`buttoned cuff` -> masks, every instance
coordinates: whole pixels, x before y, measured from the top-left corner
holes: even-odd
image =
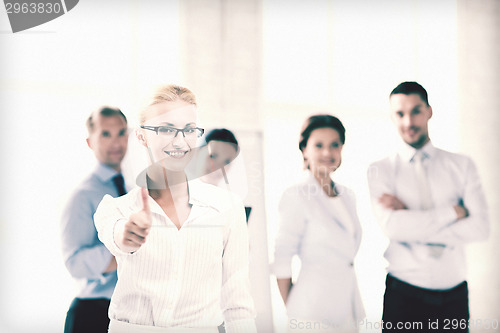
[[[245,319],[228,322],[225,323],[225,329],[227,333],[256,333],[257,331],[254,319],[250,318],[251,319]]]

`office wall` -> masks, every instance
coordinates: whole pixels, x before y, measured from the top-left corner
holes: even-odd
[[[471,318],[485,320],[495,319],[500,322],[500,299],[498,291],[500,287],[500,266],[498,262],[500,231],[499,220],[500,222],[500,174],[497,168],[500,162],[500,150],[497,146],[500,141],[500,133],[498,129],[500,125],[500,87],[499,83],[500,77],[500,1],[490,0],[482,1],[458,0],[458,17],[459,103],[459,145],[461,150],[473,157],[477,164],[487,197],[491,224],[491,234],[488,242],[470,245],[468,254],[469,274],[470,278]],[[477,327],[474,331],[480,332],[481,325]]]

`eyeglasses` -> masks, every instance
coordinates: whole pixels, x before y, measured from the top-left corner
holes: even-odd
[[[201,137],[204,133],[204,129],[196,127],[189,127],[182,129],[180,129],[168,126],[147,126],[141,125],[140,127],[144,129],[154,131],[158,135],[166,136],[168,137],[175,138],[180,131],[184,138],[197,138]]]

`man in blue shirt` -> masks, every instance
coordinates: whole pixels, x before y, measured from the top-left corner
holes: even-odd
[[[124,182],[121,173],[121,163],[126,153],[128,141],[127,118],[118,108],[104,106],[92,113],[87,120],[88,137],[87,144],[93,151],[99,163],[93,172],[81,183],[70,197],[63,213],[61,223],[63,255],[67,269],[73,277],[81,283],[81,288],[68,311],[65,323],[65,333],[92,332],[92,333],[107,332],[109,323],[108,312],[109,302],[117,281],[116,260],[103,244],[99,241],[94,224],[93,216],[103,196],[107,194],[117,196],[125,194]]]

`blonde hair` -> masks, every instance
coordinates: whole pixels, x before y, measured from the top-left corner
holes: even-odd
[[[186,102],[190,104],[196,105],[196,98],[193,92],[187,88],[172,84],[160,86],[154,90],[153,94],[148,98],[144,104],[145,105],[141,110],[139,114],[139,120],[140,124],[144,124],[146,119],[146,112],[149,107],[156,104],[163,102],[171,102],[180,100]]]

